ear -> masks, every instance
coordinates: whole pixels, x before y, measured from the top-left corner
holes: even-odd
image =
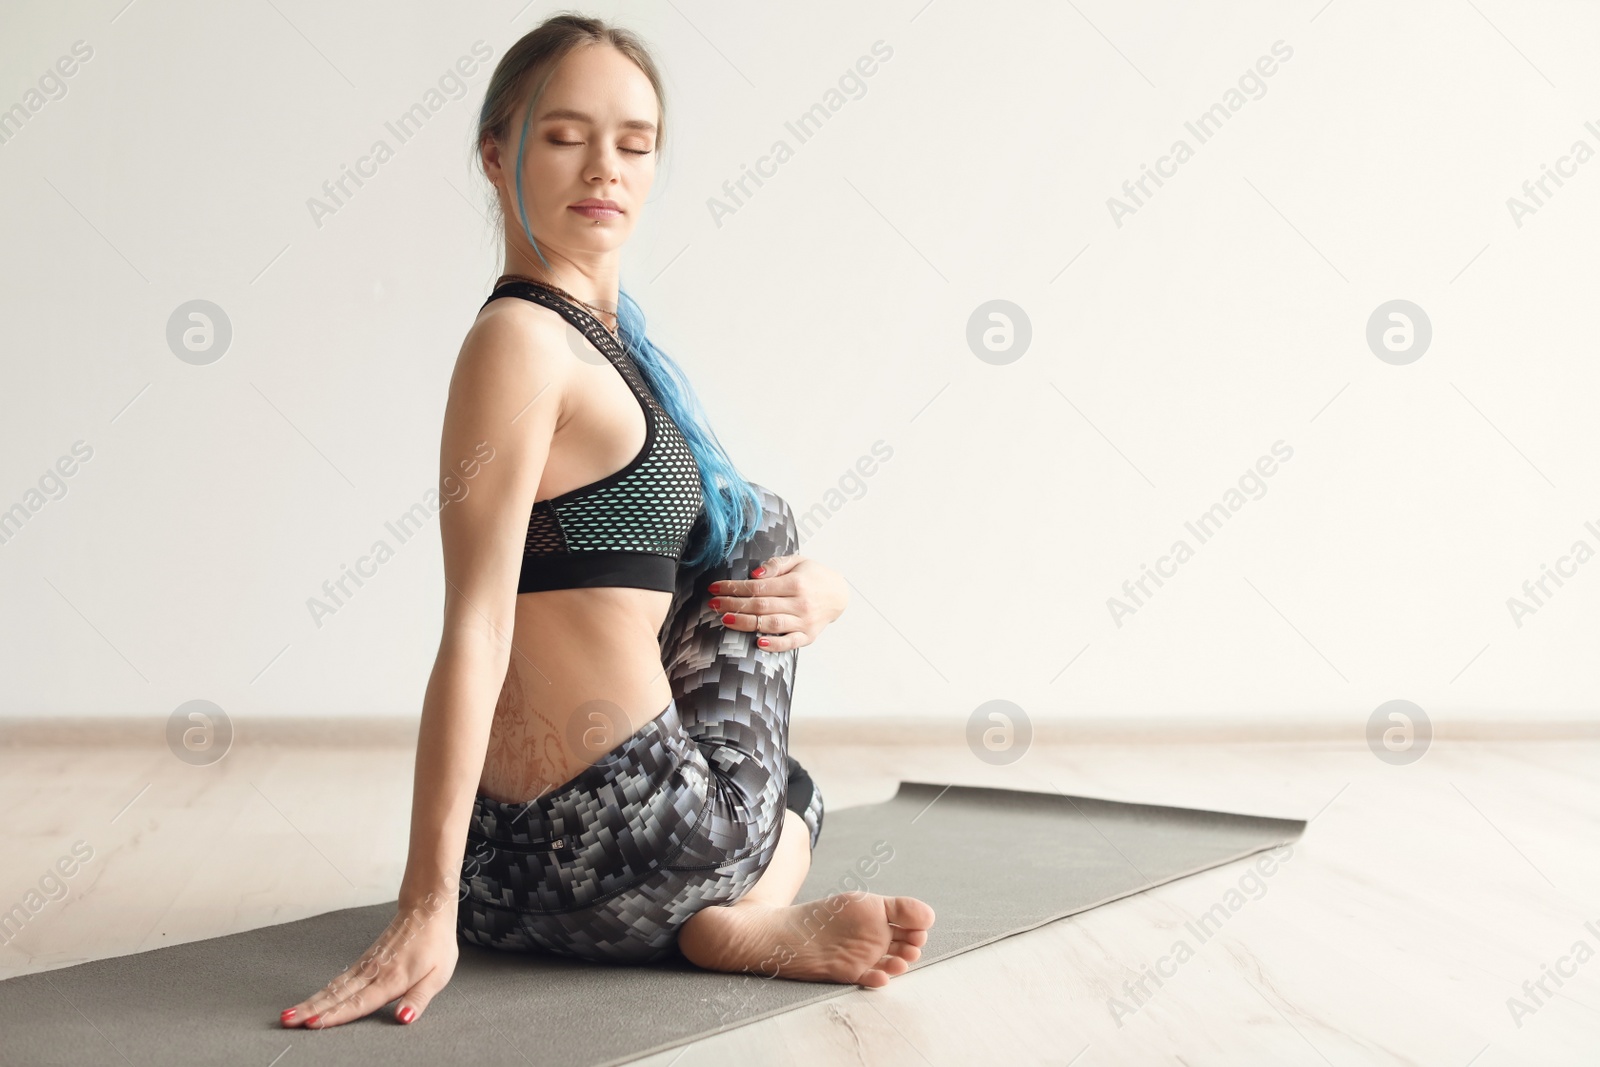
[[[486,134],[481,140],[479,146],[480,161],[485,172],[492,182],[498,185],[503,180],[504,174],[500,145]]]

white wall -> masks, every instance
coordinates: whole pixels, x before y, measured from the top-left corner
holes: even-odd
[[[1600,561],[1587,561],[1518,625],[1507,602],[1580,541],[1600,550],[1594,323],[1600,160],[1590,158],[1519,224],[1507,202],[1576,146],[1600,150],[1599,12],[1587,5],[1483,3],[926,3],[753,5],[694,2],[586,5],[643,33],[669,77],[669,160],[623,271],[661,346],[682,360],[743,471],[810,510],[881,440],[892,452],[803,546],[855,583],[854,606],[800,661],[796,716],[907,715],[963,720],[984,700],[1010,699],[1036,719],[1110,716],[1363,721],[1380,702],[1405,697],[1437,719],[1595,716]],[[0,311],[5,323],[0,508],[18,503],[78,440],[94,452],[0,549],[3,715],[157,714],[201,696],[236,714],[416,714],[437,644],[443,584],[435,523],[318,629],[306,602],[433,484],[445,388],[460,342],[499,267],[468,145],[490,68],[549,5],[125,2],[33,3],[0,12],[0,108],[19,103],[79,40],[94,52],[0,149]],[[234,333],[224,358],[201,367],[176,359],[165,338],[169,316],[195,298],[221,306]],[[1368,317],[1392,299],[1412,300],[1431,321],[1432,343],[1414,363],[1386,363],[1367,344]],[[1011,363],[977,358],[968,324],[993,299],[1020,308],[1032,341]],[[384,128],[475,47],[490,57],[404,146]],[[879,43],[893,53],[805,144],[785,128]],[[1293,453],[1205,544],[1185,529],[1281,441]],[[314,222],[306,202],[382,137],[397,151],[335,215]],[[1186,128],[1280,42],[1293,52],[1204,144]],[[1120,626],[1107,603],[1182,537],[1195,553]],[[1107,203],[1182,137],[1194,154],[1119,226]],[[781,138],[795,155],[720,225],[709,202]]]

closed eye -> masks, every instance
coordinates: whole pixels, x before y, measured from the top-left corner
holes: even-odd
[[[619,146],[619,149],[630,154],[645,155],[651,154],[651,150],[638,150]],[[569,142],[551,138],[549,143],[567,146],[580,145],[584,142]]]

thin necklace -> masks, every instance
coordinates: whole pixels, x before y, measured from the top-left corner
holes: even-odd
[[[498,288],[507,281],[519,281],[531,283],[553,291],[589,310],[605,329],[620,341],[620,319],[617,326],[608,325],[602,315],[616,316],[616,312],[603,309],[590,304],[550,283],[524,275],[514,274],[504,274],[497,280],[495,288]]]

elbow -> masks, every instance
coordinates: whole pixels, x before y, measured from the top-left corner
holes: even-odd
[[[441,648],[475,654],[486,654],[500,658],[509,657],[515,628],[515,600],[510,598],[505,604],[470,603],[458,591],[447,600],[441,644]]]
[[[500,658],[509,657],[514,629],[514,617],[498,618],[491,616],[476,615],[472,617],[448,621],[445,625],[441,644],[443,648],[471,654],[484,654]]]

